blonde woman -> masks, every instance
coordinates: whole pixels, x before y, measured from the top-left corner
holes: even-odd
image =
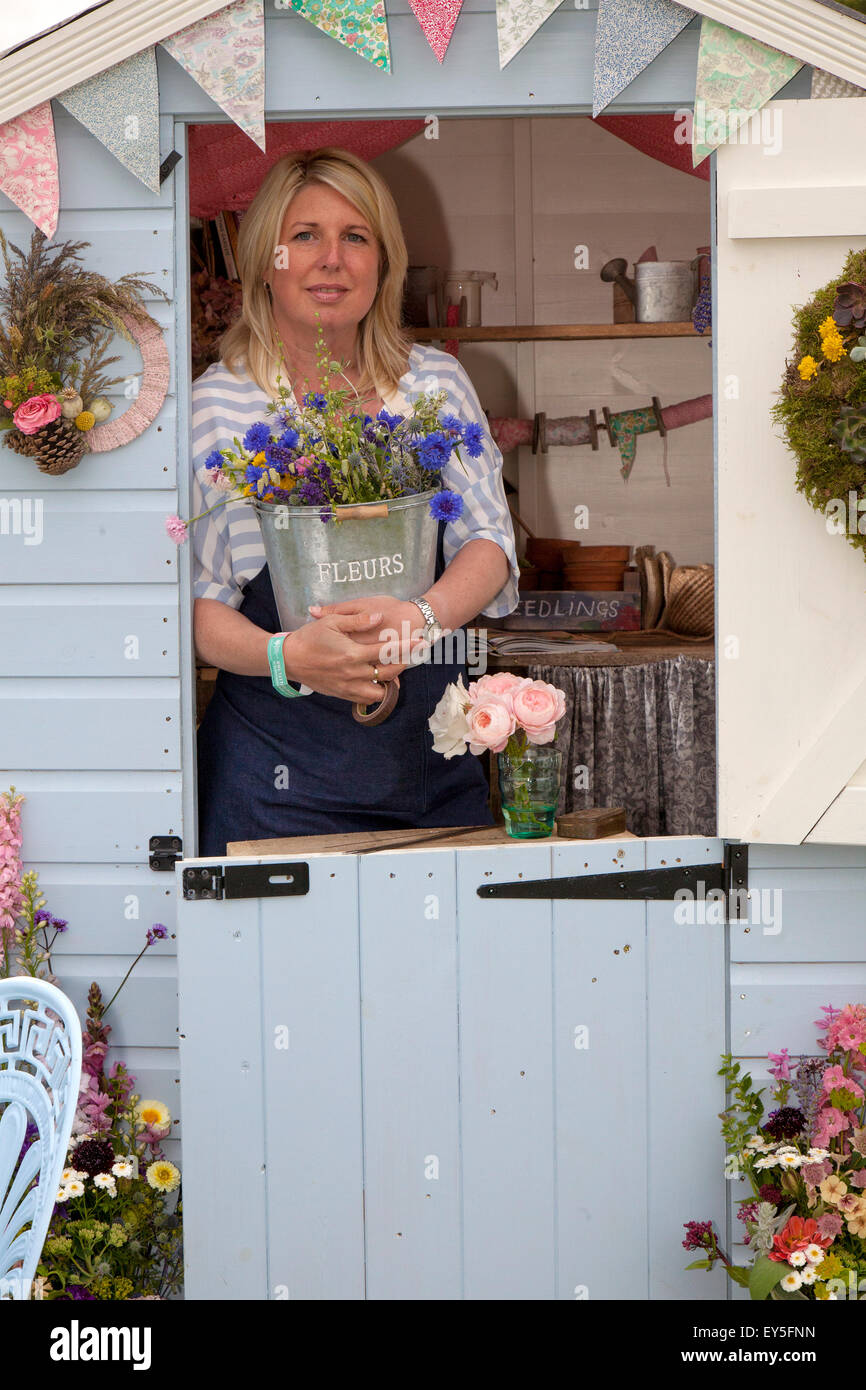
[[[291,382],[296,401],[322,388],[315,349],[317,314],[332,360],[341,360],[367,414],[407,412],[411,400],[424,390],[445,389],[450,412],[485,428],[483,453],[444,470],[443,485],[461,493],[465,507],[457,522],[440,522],[436,580],[424,594],[373,597],[312,611],[310,621],[285,637],[282,647],[287,679],[305,698],[284,698],[270,682],[268,638],[281,631],[256,515],[246,502],[230,502],[194,527],[194,642],[199,659],[220,668],[214,694],[198,731],[200,855],[224,854],[227,840],[373,829],[491,824],[486,778],[477,758],[434,755],[427,721],[447,684],[467,671],[463,663],[441,659],[454,649],[437,634],[456,631],[479,613],[502,616],[516,607],[518,571],[513,531],[501,479],[501,456],[486,431],[486,420],[468,376],[453,356],[411,342],[400,325],[407,252],[393,196],[375,169],[347,151],[325,147],[309,154],[285,156],[270,169],[240,226],[238,255],[243,297],[242,316],[221,341],[221,357],[193,385],[194,515],[218,501],[203,462],[266,415],[264,407],[275,396],[277,371]],[[382,683],[401,675],[397,707],[379,726],[363,726],[352,718],[352,702],[374,705],[382,698]],[[389,632],[434,642],[430,660],[390,662]]]

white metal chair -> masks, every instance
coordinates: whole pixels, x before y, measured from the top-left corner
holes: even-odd
[[[65,1162],[79,1091],[82,1055],[82,1027],[72,1003],[62,991],[48,982],[20,976],[0,980],[0,1225],[0,1298],[27,1299],[44,1243]],[[21,1158],[29,1119],[36,1124],[38,1134]]]

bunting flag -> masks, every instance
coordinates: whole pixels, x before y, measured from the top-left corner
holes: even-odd
[[[58,159],[50,101],[46,101],[0,126],[0,191],[19,207],[49,239],[56,231],[59,207],[59,186]]]
[[[265,149],[264,110],[265,89],[263,0],[236,0],[232,4],[212,15],[188,26],[162,42],[163,47],[247,135],[261,148]]]
[[[599,0],[595,55],[593,116],[597,116],[617,96],[672,42],[694,17],[694,11],[670,0]]]
[[[390,71],[390,54],[388,30],[383,0],[295,0],[291,0],[292,12],[300,15],[351,50],[382,70]]]
[[[562,0],[496,0],[498,45],[500,70],[504,68],[559,6]]]
[[[702,21],[692,139],[693,161],[696,166],[718,147],[733,137],[803,66],[802,62],[705,16]]]
[[[151,47],[59,94],[57,100],[83,125],[132,173],[153,193],[159,194],[159,97],[155,49]]]
[[[861,97],[866,96],[866,90],[846,80],[819,68],[813,68],[810,95],[812,99],[821,99],[847,97]]]
[[[455,25],[461,9],[463,0],[409,0],[412,9],[432,50],[440,64],[443,62]]]

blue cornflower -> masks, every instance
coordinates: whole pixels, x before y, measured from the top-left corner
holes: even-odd
[[[264,449],[271,437],[271,428],[267,423],[259,422],[249,428],[243,438],[244,447],[251,452],[257,453]]]
[[[258,487],[259,482],[266,472],[264,468],[251,463],[247,467],[244,474],[245,482]]]
[[[292,428],[287,428],[277,441],[277,445],[282,449],[288,450],[292,450],[297,447],[299,440],[298,432]]]
[[[463,511],[463,499],[459,494],[448,490],[443,490],[435,495],[430,501],[430,512],[435,519],[450,522],[459,518]]]
[[[400,423],[404,420],[404,416],[400,414],[391,414],[384,406],[378,413],[376,418],[392,430]]]
[[[441,417],[440,423],[444,429],[455,432],[462,435],[464,426],[462,421],[456,415],[451,414]]]
[[[321,393],[307,393],[303,398],[302,404],[304,408],[311,409],[324,410],[327,404],[325,396]]]
[[[275,468],[280,473],[288,472],[290,461],[290,451],[278,444],[268,444],[265,449],[265,457],[267,466]]]
[[[483,451],[483,433],[482,426],[476,422],[468,422],[464,428],[464,444],[469,455],[474,458],[479,457]]]
[[[219,451],[215,450],[210,453],[205,461],[205,469],[216,471],[222,467],[223,461],[222,455]]]
[[[418,447],[419,461],[422,467],[432,471],[442,469],[447,463],[452,450],[452,442],[440,430],[431,434],[421,441]]]

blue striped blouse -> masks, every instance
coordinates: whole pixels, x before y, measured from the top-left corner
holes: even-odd
[[[487,421],[471,381],[462,365],[451,355],[427,345],[412,345],[407,371],[400,380],[398,392],[383,398],[390,411],[405,413],[410,402],[421,392],[447,391],[446,409],[465,421],[476,420],[485,429],[483,454],[473,460],[461,449],[466,472],[453,457],[443,472],[443,486],[460,493],[465,504],[461,517],[445,526],[443,546],[446,565],[469,539],[490,539],[500,546],[508,558],[511,570],[504,586],[482,612],[492,618],[510,614],[517,605],[519,572],[513,528],[502,481],[502,455],[487,431]],[[242,437],[250,424],[271,418],[264,412],[269,398],[246,373],[236,376],[220,362],[212,364],[192,385],[193,516],[216,504],[221,494],[212,487],[204,462],[212,450],[230,446],[234,436]],[[265,553],[256,514],[247,502],[236,500],[223,505],[192,525],[194,597],[218,600],[238,609],[244,585],[265,566]]]

